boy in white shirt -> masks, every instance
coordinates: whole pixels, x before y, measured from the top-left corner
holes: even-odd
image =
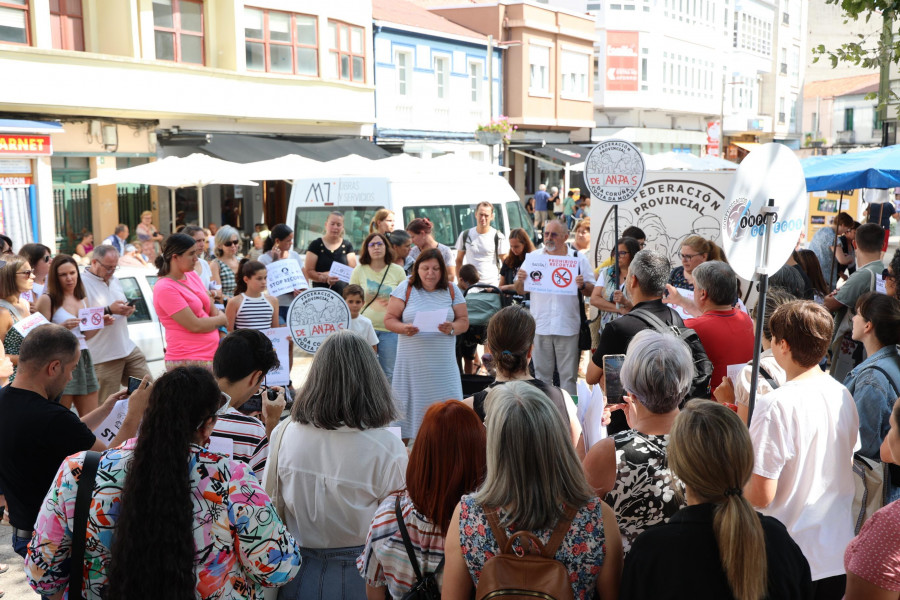
[[[780,519],[809,562],[816,598],[843,598],[846,579],[843,558],[845,548],[853,537],[852,504],[855,490],[852,469],[853,452],[858,444],[858,416],[853,398],[846,388],[821,370],[818,364],[829,346],[834,321],[826,309],[814,302],[797,300],[781,306],[771,315],[772,351],[777,362],[785,371],[788,381],[777,389],[759,398],[751,418],[750,432],[755,454],[753,474],[743,493],[763,514]]]
[[[349,284],[344,289],[342,295],[349,308],[351,316],[350,328],[349,329],[362,337],[372,346],[373,350],[377,353],[377,349],[378,339],[370,319],[359,314],[364,307],[364,292],[361,286],[354,284]]]

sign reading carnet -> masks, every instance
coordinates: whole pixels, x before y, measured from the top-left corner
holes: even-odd
[[[49,135],[0,134],[0,156],[50,156],[52,152],[51,139]]]
[[[752,151],[741,163],[735,175],[732,187],[726,199],[727,203],[721,222],[723,246],[728,261],[736,273],[745,279],[751,280],[758,268],[764,268],[767,274],[773,273],[784,265],[794,249],[805,224],[808,207],[806,183],[800,163],[793,151],[781,144],[768,143]],[[770,233],[768,259],[765,265],[760,265],[757,256],[760,240],[764,237],[767,227],[771,228]],[[773,199],[776,211],[767,215],[763,210],[769,199]]]
[[[305,291],[296,296],[289,307],[287,321],[291,336],[295,343],[303,350],[311,354],[315,353],[328,335],[344,329],[348,329],[350,324],[350,310],[340,294],[328,288],[314,288]]]
[[[594,146],[588,154],[584,167],[584,176],[585,182],[592,196],[602,202],[617,203],[628,201],[636,195],[642,186],[646,172],[646,167],[640,151],[631,142],[613,139],[604,141]]]

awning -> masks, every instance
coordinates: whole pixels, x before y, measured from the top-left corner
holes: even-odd
[[[341,138],[317,142],[302,141],[283,137],[274,137],[251,135],[212,133],[208,143],[198,139],[197,145],[186,145],[183,139],[174,144],[168,143],[164,136],[160,136],[158,141],[162,149],[161,154],[165,156],[186,156],[196,152],[200,152],[226,160],[241,163],[255,162],[295,154],[323,162],[353,154],[374,160],[390,156],[390,153],[370,141],[357,138]]]
[[[592,139],[595,143],[609,139],[620,139],[634,143],[649,143],[681,145],[695,145],[706,146],[708,140],[706,132],[686,130],[655,128],[633,127],[625,127],[623,128],[595,128],[592,134]]]
[[[28,120],[8,119],[0,119],[0,132],[4,133],[21,134],[46,135],[64,132],[63,126],[59,123]]]
[[[753,149],[759,148],[763,144],[755,142],[731,142],[731,144],[749,152],[755,150]]]
[[[584,162],[590,149],[585,147],[573,144],[548,144],[541,146],[533,146],[526,148],[537,154],[550,158],[559,162],[572,164],[577,163]]]

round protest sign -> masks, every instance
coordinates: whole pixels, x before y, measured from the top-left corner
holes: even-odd
[[[775,272],[785,264],[795,247],[806,222],[808,206],[805,178],[799,161],[793,152],[783,144],[768,143],[752,151],[741,163],[735,175],[731,189],[726,198],[726,208],[721,222],[723,248],[730,264],[736,273],[747,280],[751,280],[759,267],[765,269],[766,275]],[[770,228],[769,252],[765,264],[758,265],[757,254],[760,241],[765,237],[766,228]],[[764,210],[769,199],[774,199],[775,211],[768,215]]]
[[[313,355],[329,334],[349,328],[350,322],[350,311],[340,294],[328,288],[313,288],[303,292],[294,298],[288,310],[287,322],[292,339],[303,350]]]
[[[585,183],[592,196],[602,202],[617,203],[628,201],[636,195],[642,186],[646,173],[646,167],[639,149],[629,142],[623,140],[611,139],[599,143],[590,150],[584,165],[584,175]]]

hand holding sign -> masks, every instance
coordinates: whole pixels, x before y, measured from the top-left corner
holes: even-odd
[[[329,277],[334,277],[338,280],[349,284],[352,273],[354,269],[342,263],[334,261],[329,272]]]
[[[88,308],[83,308],[78,311],[78,320],[80,324],[81,332],[102,329],[104,326],[104,307],[90,307]]]

